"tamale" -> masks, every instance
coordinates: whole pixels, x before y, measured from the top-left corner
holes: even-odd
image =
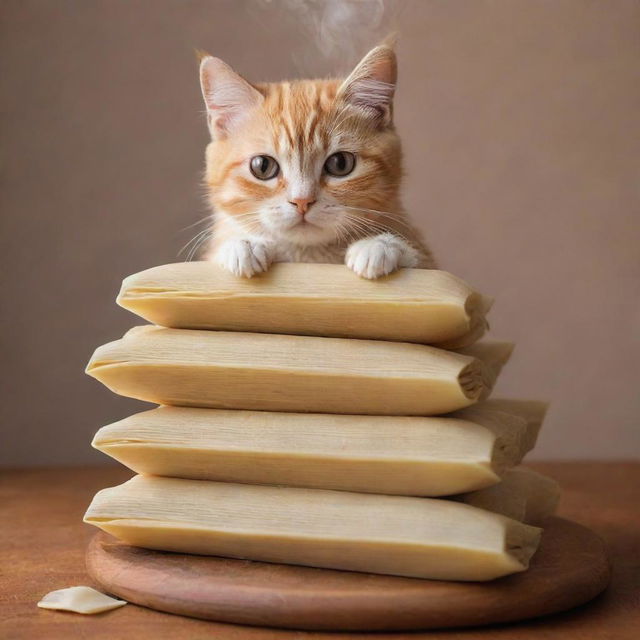
[[[441,496],[471,491],[496,484],[507,469],[519,463],[536,440],[529,435],[539,427],[535,421],[528,421],[516,412],[504,413],[480,403],[474,409],[474,419],[464,419],[455,414],[439,417],[376,416],[205,409],[166,406],[136,414],[100,429],[93,440],[93,446],[139,473],[185,478],[255,484],[272,484],[374,493],[425,496]]]
[[[129,331],[122,339],[99,347],[89,362],[87,373],[99,380],[115,393],[160,404],[222,408],[302,412],[395,415],[426,415],[446,413],[468,406],[488,396],[500,369],[510,356],[512,345],[503,342],[471,346],[486,362],[477,358],[424,345],[366,340],[229,332],[183,330],[144,326]]]
[[[239,278],[209,262],[193,262],[157,266],[124,279],[117,303],[154,324],[176,328],[275,333],[414,342],[453,348],[470,344],[482,336],[486,327],[485,316],[491,305],[492,300],[477,293],[460,279],[446,272],[435,270],[403,269],[373,282],[360,278],[343,265],[299,263],[275,263],[269,270],[250,279]]]
[[[95,525],[129,544],[168,551],[233,557],[264,561],[444,580],[485,581],[526,569],[530,558],[537,548],[541,530],[503,516],[451,500],[378,495],[324,490],[239,484],[145,476],[137,476],[122,485],[100,491],[94,498],[85,516],[85,522]]]

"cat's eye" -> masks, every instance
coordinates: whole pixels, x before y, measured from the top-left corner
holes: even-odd
[[[259,155],[253,157],[250,161],[250,169],[252,174],[257,178],[261,180],[270,180],[278,175],[280,168],[278,162],[273,157],[265,155]]]
[[[342,152],[337,152],[328,157],[324,165],[324,169],[326,173],[333,176],[342,177],[351,173],[355,167],[356,161],[355,155],[349,152],[341,151]]]

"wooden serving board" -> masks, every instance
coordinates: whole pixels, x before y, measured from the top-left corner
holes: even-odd
[[[239,624],[312,630],[409,630],[473,626],[522,620],[562,611],[589,601],[606,588],[610,578],[610,565],[603,542],[589,529],[570,521],[554,517],[547,521],[541,544],[528,571],[486,583],[468,583],[424,580],[221,558],[159,552],[128,546],[101,532],[94,537],[87,551],[87,567],[91,576],[106,592],[143,606],[180,615]]]

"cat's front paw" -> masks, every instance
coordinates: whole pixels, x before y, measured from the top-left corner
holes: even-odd
[[[414,267],[417,263],[417,254],[416,250],[400,238],[390,233],[384,233],[373,237],[362,239],[350,245],[346,253],[345,264],[361,277],[369,279],[374,279],[390,273],[401,267]]]
[[[259,242],[254,242],[244,239],[237,239],[223,242],[213,256],[213,261],[236,276],[250,278],[255,274],[266,271],[269,267],[272,261],[272,254],[270,248],[266,244]]]

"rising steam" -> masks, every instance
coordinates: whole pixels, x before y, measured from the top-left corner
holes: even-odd
[[[271,12],[278,12],[279,18],[288,21],[291,27],[304,30],[313,44],[313,51],[293,52],[298,66],[307,67],[313,56],[321,56],[332,66],[348,67],[358,60],[368,48],[374,45],[390,32],[396,29],[401,6],[401,0],[342,0],[260,0],[261,9]]]

